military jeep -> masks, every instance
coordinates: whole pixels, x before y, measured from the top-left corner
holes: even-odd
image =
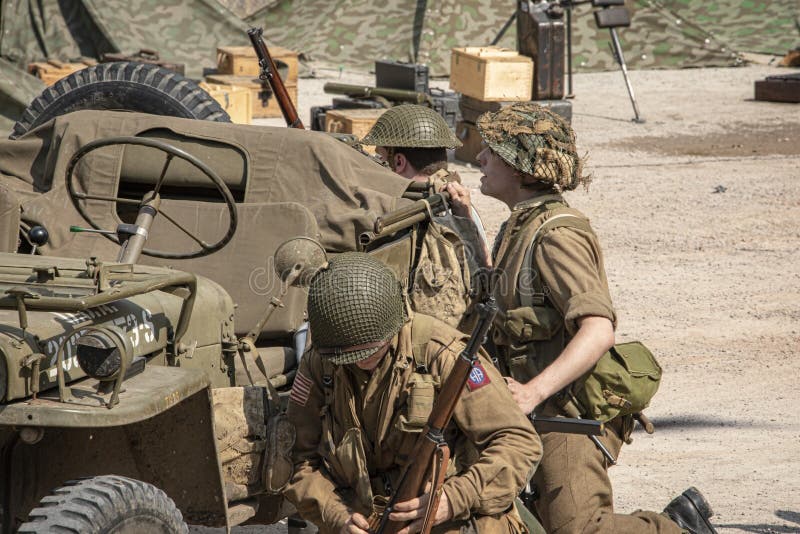
[[[277,128],[252,127],[109,111],[82,111],[57,118],[15,140],[0,143],[0,532],[186,532],[186,523],[228,527],[246,522],[271,523],[292,512],[279,493],[291,475],[290,451],[294,432],[282,417],[282,404],[307,341],[304,324],[305,290],[290,277],[279,277],[272,262],[280,245],[290,237],[313,238],[330,254],[352,250],[369,250],[391,266],[402,281],[424,263],[440,280],[426,294],[448,288],[462,298],[467,291],[465,273],[437,270],[425,256],[420,225],[397,224],[414,210],[408,183],[368,158],[324,134]],[[389,227],[378,225],[385,214],[395,214]]]

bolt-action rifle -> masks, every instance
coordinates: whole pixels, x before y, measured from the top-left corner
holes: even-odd
[[[259,60],[260,74],[259,76],[262,81],[268,82],[277,101],[286,122],[287,126],[304,130],[304,126],[297,113],[295,106],[291,100],[274,62],[262,37],[263,31],[260,27],[258,28],[250,28],[247,32]]]
[[[458,357],[450,374],[443,384],[427,423],[417,440],[413,455],[414,461],[408,465],[400,480],[397,490],[391,497],[382,514],[373,518],[370,530],[375,534],[395,534],[406,526],[407,522],[396,522],[389,519],[396,503],[403,502],[423,495],[429,480],[431,484],[430,492],[431,496],[423,523],[422,534],[428,534],[432,527],[450,454],[444,438],[444,431],[449,424],[475,364],[478,360],[478,352],[492,324],[497,307],[493,298],[489,297],[477,305],[477,311],[479,318],[465,347]]]

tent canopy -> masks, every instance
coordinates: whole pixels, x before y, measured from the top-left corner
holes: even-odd
[[[26,73],[28,63],[50,59],[65,61],[86,57],[98,59],[105,52],[134,53],[143,48],[156,49],[165,61],[184,63],[189,78],[199,78],[205,68],[215,68],[217,46],[248,45],[245,29],[250,25],[263,26],[269,41],[299,51],[318,65],[371,71],[376,59],[414,60],[428,64],[434,77],[448,75],[450,48],[458,46],[477,46],[490,43],[515,10],[515,2],[505,0],[391,0],[379,3],[356,0],[70,0],[0,0],[0,129],[8,130],[30,101],[45,88],[41,82]],[[800,43],[797,21],[800,11],[798,0],[755,1],[751,0],[627,0],[627,6],[632,12],[633,26],[619,30],[629,68],[668,68],[739,65],[739,51],[782,55]],[[609,47],[609,33],[596,28],[590,5],[576,6],[573,19],[574,63],[575,70],[599,70],[616,68]],[[517,40],[513,24],[499,44],[513,49]]]

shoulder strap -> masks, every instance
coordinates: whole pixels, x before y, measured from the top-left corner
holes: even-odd
[[[425,373],[428,373],[427,349],[427,345],[430,340],[433,333],[433,322],[419,317],[419,315],[415,315],[412,319],[411,341],[412,345],[412,354],[414,361],[415,371],[419,372],[423,368]]]
[[[322,358],[322,365],[323,375],[322,377],[325,406],[329,408],[333,403],[333,395],[334,391],[333,384],[333,377],[335,370],[334,365],[329,358]]]
[[[586,231],[591,231],[591,228],[587,220],[571,213],[557,213],[543,222],[532,236],[530,244],[526,250],[523,262],[523,268],[535,269],[533,261],[533,255],[536,248],[545,234],[552,229],[560,227],[568,227],[575,228]],[[520,291],[520,301],[523,306],[528,307],[544,304],[545,298],[544,288],[542,284],[541,279],[537,271],[536,276],[530,277],[533,291]]]

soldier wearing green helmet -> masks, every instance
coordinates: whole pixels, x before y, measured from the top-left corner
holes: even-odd
[[[457,173],[448,171],[448,161],[447,150],[462,146],[461,142],[450,129],[442,117],[431,108],[419,105],[403,104],[388,109],[379,118],[360,143],[376,147],[376,153],[394,172],[412,180],[426,182],[432,179],[441,178],[446,182],[443,188],[451,196],[451,210],[447,217],[436,220],[458,234],[471,251],[469,268],[473,272],[489,265],[489,252],[484,228],[479,215],[471,203],[469,190],[463,186]]]
[[[598,412],[579,402],[586,378],[604,354],[615,344],[616,316],[609,292],[601,248],[586,216],[568,206],[561,193],[590,183],[583,171],[572,128],[557,115],[533,103],[518,103],[481,116],[477,125],[486,147],[477,156],[482,171],[481,192],[507,204],[512,214],[501,227],[492,251],[495,269],[502,274],[494,290],[503,321],[496,322],[492,334],[498,359],[515,400],[525,414],[594,418]],[[663,513],[639,511],[630,515],[614,514],[611,483],[606,471],[633,430],[633,414],[603,419],[607,431],[599,439],[609,456],[585,436],[542,432],[544,457],[532,480],[539,492],[534,508],[547,532],[682,533],[706,534],[715,532],[708,521],[712,511],[699,491],[691,487],[669,504]]]
[[[287,414],[296,428],[296,443],[292,453],[296,471],[285,493],[303,518],[316,524],[323,533],[368,534],[368,518],[378,509],[374,507],[397,488],[403,468],[414,459],[414,444],[432,409],[439,385],[445,381],[465,343],[465,335],[435,318],[407,312],[401,287],[390,268],[366,253],[344,253],[337,256],[310,281],[308,307],[312,346],[302,359],[291,391]],[[518,410],[501,377],[485,354],[481,354],[475,373],[457,405],[452,422],[444,432],[453,453],[432,532],[508,534],[526,532],[513,503],[540,458],[540,442],[525,416]],[[418,532],[429,494],[395,505],[392,521],[413,521],[407,532]]]

